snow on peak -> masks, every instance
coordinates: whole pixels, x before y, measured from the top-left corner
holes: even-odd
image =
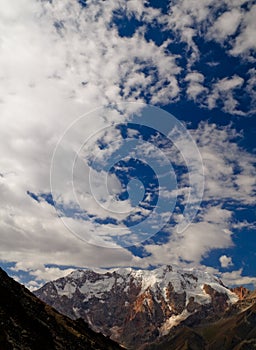
[[[53,282],[56,288],[58,295],[66,295],[69,299],[77,291],[84,295],[84,300],[87,301],[92,297],[101,298],[106,293],[111,291],[114,287],[123,292],[128,292],[132,284],[140,287],[141,293],[149,289],[154,293],[160,290],[166,300],[166,291],[171,285],[174,292],[179,293],[185,292],[187,301],[192,297],[198,302],[202,304],[210,302],[210,296],[203,291],[203,286],[207,284],[217,291],[227,294],[232,303],[236,300],[236,296],[224,286],[218,278],[206,272],[194,269],[180,269],[176,267],[168,265],[164,265],[153,270],[142,270],[130,268],[118,268],[110,270],[101,270],[96,272],[92,270],[77,270],[65,277]]]

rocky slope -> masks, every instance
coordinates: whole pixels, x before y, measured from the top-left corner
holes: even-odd
[[[102,334],[97,334],[90,329],[83,320],[74,321],[60,314],[55,310],[37,298],[24,287],[12,279],[0,268],[0,349],[3,350],[63,350],[108,350],[121,349],[118,345],[109,339],[105,338]]]
[[[90,324],[94,330],[102,332],[118,342],[131,349],[137,349],[145,343],[154,341],[168,333],[172,329],[183,321],[189,320],[188,322],[196,323],[198,319],[207,317],[214,319],[217,315],[222,313],[238,300],[237,295],[224,286],[219,279],[204,272],[193,270],[180,270],[170,266],[164,266],[152,271],[128,269],[118,269],[112,272],[98,273],[91,271],[80,270],[72,273],[66,277],[47,284],[34,293],[40,298],[71,318],[75,319],[80,317]]]
[[[230,306],[226,312],[220,316],[218,320],[214,321],[210,321],[206,319],[201,319],[198,323],[191,326],[188,326],[184,324],[170,331],[168,335],[156,342],[143,346],[143,350],[214,350],[218,349],[229,350],[249,350],[256,349],[256,293],[251,293],[243,287],[241,287],[236,290],[241,298],[238,302]]]

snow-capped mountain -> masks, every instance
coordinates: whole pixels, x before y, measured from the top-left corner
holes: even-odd
[[[181,270],[169,265],[152,270],[137,270],[130,268],[120,268],[110,272],[96,272],[89,270],[81,270],[75,271],[63,278],[50,282],[35,292],[37,296],[63,313],[74,319],[81,317],[89,323],[94,330],[102,332],[122,344],[131,348],[137,348],[142,344],[149,341],[153,341],[160,336],[168,333],[170,329],[192,316],[205,317],[215,313],[222,313],[230,304],[235,303],[238,299],[237,295],[224,286],[218,278],[205,272],[197,270]]]

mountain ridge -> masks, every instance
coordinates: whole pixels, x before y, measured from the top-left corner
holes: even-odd
[[[121,268],[105,272],[96,272],[89,270],[82,270],[76,271],[65,277],[48,283],[34,293],[40,298],[73,319],[81,317],[96,331],[100,331],[129,349],[138,348],[145,343],[153,341],[169,333],[171,329],[177,326],[186,320],[195,318],[199,315],[205,315],[213,317],[217,313],[221,314],[231,305],[238,301],[238,296],[226,287],[219,278],[208,273],[194,269],[182,269],[169,265],[165,265],[153,270],[137,270],[130,268]]]

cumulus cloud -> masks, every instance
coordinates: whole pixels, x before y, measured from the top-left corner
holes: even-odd
[[[255,36],[256,25],[255,23],[256,9],[256,5],[254,4],[255,5],[251,6],[250,10],[244,14],[243,19],[241,26],[241,30],[239,34],[236,38],[234,42],[234,45],[231,51],[230,50],[231,54],[236,56],[239,55],[245,55],[243,56],[249,59],[253,59],[253,55],[250,54],[256,49],[256,43],[254,38]]]
[[[242,137],[233,129],[229,125],[228,127],[218,128],[215,124],[201,123],[196,131],[191,131],[193,136],[197,141],[198,146],[203,159],[205,170],[205,187],[204,200],[217,199],[236,201],[245,204],[253,205],[254,199],[250,194],[255,193],[255,177],[254,156],[238,146],[236,140]]]
[[[256,69],[254,68],[253,68],[248,71],[249,80],[248,78],[248,80],[245,88],[246,92],[252,99],[252,103],[251,114],[255,113],[256,107]]]
[[[230,11],[225,12],[219,17],[217,19],[214,24],[212,28],[210,28],[208,35],[217,41],[223,42],[223,40],[225,40],[231,35],[235,33],[241,21],[243,12],[235,8]]]
[[[232,212],[216,207],[211,207],[203,210],[200,221],[190,224],[186,230],[182,233],[172,232],[170,236],[169,242],[162,245],[147,245],[146,250],[152,254],[149,258],[144,259],[156,264],[161,264],[161,261],[167,264],[171,261],[178,265],[185,261],[195,266],[199,266],[201,261],[212,249],[229,248],[233,246],[232,237],[232,233],[229,228],[231,220]]]
[[[192,72],[187,74],[184,80],[187,82],[188,82],[187,94],[189,97],[191,99],[195,101],[197,100],[198,95],[202,94],[203,92],[207,92],[208,90],[204,85],[203,87],[204,78],[203,74],[202,74],[198,72]]]
[[[221,262],[221,267],[226,268],[227,268],[233,265],[232,260],[232,258],[225,255],[223,255],[219,258],[220,264]]]
[[[40,288],[40,287],[45,281],[49,281],[57,279],[65,276],[71,273],[71,272],[75,270],[71,268],[63,269],[58,268],[60,267],[46,267],[42,264],[37,264],[36,262],[32,261],[22,261],[17,263],[12,267],[10,269],[11,271],[16,272],[20,272],[20,271],[28,273],[28,275],[34,280],[29,281],[27,285],[27,286],[30,290],[34,290]]]
[[[253,284],[255,288],[256,284],[256,278],[253,276],[249,276],[243,275],[243,269],[241,268],[242,269],[231,271],[233,272],[226,272],[221,274],[221,277],[225,284],[230,286],[234,286],[249,285]]]
[[[243,112],[238,109],[238,102],[235,96],[235,91],[243,85],[244,81],[243,77],[234,76],[230,78],[224,78],[219,80],[213,85],[212,90],[207,97],[207,104],[210,109],[217,107],[217,103],[223,103],[223,109],[230,114],[234,114],[243,115]]]

